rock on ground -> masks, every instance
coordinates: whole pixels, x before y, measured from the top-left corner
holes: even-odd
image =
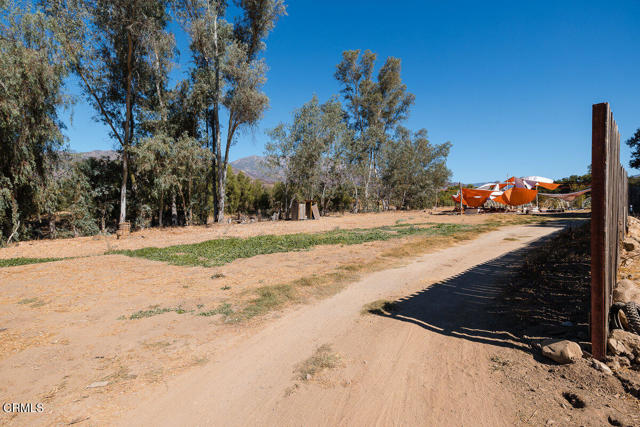
[[[620,329],[614,329],[610,334],[608,341],[608,348],[614,356],[623,356],[638,363],[640,360],[640,336]]]
[[[563,364],[573,363],[582,357],[582,351],[579,345],[573,341],[565,340],[546,340],[542,342],[542,354],[558,363]]]

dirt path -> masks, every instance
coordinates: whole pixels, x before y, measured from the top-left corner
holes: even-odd
[[[406,266],[372,274],[336,295],[312,305],[289,310],[255,334],[233,341],[209,357],[210,363],[169,380],[151,390],[141,390],[120,401],[122,411],[106,422],[127,425],[436,425],[514,425],[520,416],[514,397],[491,372],[491,358],[498,351],[518,352],[518,344],[509,334],[493,329],[492,297],[499,289],[497,284],[503,273],[501,268],[517,261],[517,254],[505,255],[557,230],[559,225],[505,227],[468,243],[423,256]],[[295,368],[323,344],[329,344],[340,357],[339,366],[307,380],[296,377]],[[399,299],[397,312],[390,316],[361,315],[363,305],[382,298]]]

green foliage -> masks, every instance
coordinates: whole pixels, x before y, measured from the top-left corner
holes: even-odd
[[[449,142],[437,145],[430,144],[425,129],[413,133],[400,125],[408,116],[414,97],[402,82],[400,74],[400,60],[392,57],[387,59],[374,78],[376,55],[372,51],[344,51],[342,60],[337,66],[335,76],[341,87],[344,105],[334,97],[322,105],[316,96],[293,113],[293,122],[288,125],[282,123],[268,132],[270,139],[265,151],[270,166],[284,171],[285,179],[281,186],[274,188],[274,201],[276,206],[287,213],[293,199],[314,199],[320,202],[321,211],[351,209],[389,209],[392,205],[401,208],[422,208],[435,203],[436,190],[445,184],[450,175],[445,163],[451,146]]]
[[[631,158],[629,164],[630,167],[636,169],[640,169],[640,128],[638,128],[632,137],[631,137],[625,142],[632,150],[631,154]]]
[[[387,146],[382,154],[382,184],[387,203],[395,205],[400,208],[422,208],[434,205],[436,190],[444,185],[451,174],[446,165],[446,160],[451,146],[450,142],[434,146],[427,140],[427,131],[422,129],[412,134],[409,130],[398,126],[394,140]]]
[[[63,126],[58,117],[58,109],[68,104],[61,91],[64,79],[67,73],[63,56],[48,36],[54,23],[40,12],[31,9],[30,4],[9,1],[0,3],[0,100],[0,245],[11,236],[16,240],[25,229],[26,223],[38,214],[38,198],[46,183],[46,163],[65,142],[61,130]]]
[[[64,258],[30,258],[20,257],[18,258],[0,259],[0,267],[8,267],[24,265],[31,264],[58,261]]]
[[[237,131],[255,125],[268,107],[268,97],[261,91],[266,79],[266,64],[259,55],[265,48],[265,40],[280,16],[286,14],[283,0],[240,0],[236,2],[236,17],[233,24],[226,20],[227,3],[223,1],[195,0],[178,0],[177,5],[178,13],[182,18],[191,38],[191,48],[195,66],[192,72],[194,83],[195,99],[201,115],[208,139],[207,144],[211,147],[215,160],[213,168],[213,191],[214,217],[221,223],[224,219],[229,152]],[[223,127],[220,115],[222,109],[226,110],[228,123]],[[226,127],[226,136],[223,141],[221,130]]]
[[[188,312],[180,307],[171,307],[161,308],[156,306],[151,308],[147,310],[141,310],[130,315],[128,320],[132,320],[150,317],[169,312],[174,312],[178,314],[183,314]]]
[[[339,244],[350,245],[376,241],[394,239],[414,235],[447,235],[469,228],[463,225],[451,224],[444,224],[432,225],[427,228],[404,224],[399,225],[366,229],[342,230],[336,230],[322,233],[310,234],[305,233],[282,235],[268,235],[245,238],[233,238],[217,239],[195,244],[171,246],[164,248],[146,248],[135,250],[114,251],[114,253],[166,262],[177,265],[206,266],[219,266],[233,261],[240,258],[248,258],[258,255],[285,252],[307,250],[318,245],[334,245]]]

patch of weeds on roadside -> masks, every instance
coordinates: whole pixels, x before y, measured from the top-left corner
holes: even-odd
[[[493,371],[504,370],[504,368],[510,365],[510,361],[507,360],[499,356],[495,355],[494,355],[490,357],[490,362],[491,360],[492,364],[491,368]]]
[[[25,265],[39,263],[53,262],[65,259],[66,258],[35,258],[17,257],[19,258],[0,259],[0,268],[5,267],[9,267]]]
[[[381,299],[364,305],[361,311],[362,315],[370,314],[379,315],[389,315],[397,310],[397,304],[392,301]]]
[[[214,316],[220,314],[226,316],[230,316],[235,313],[234,312],[231,305],[227,303],[223,303],[215,309],[204,312],[197,313],[199,314],[197,315],[207,317],[211,316]]]
[[[261,287],[256,290],[257,297],[249,301],[249,303],[238,313],[241,319],[248,319],[265,314],[271,311],[281,307],[288,302],[297,300],[297,295],[293,286],[289,284],[279,285],[265,286]]]
[[[512,237],[508,237],[503,239],[505,241],[516,241],[520,239]]]
[[[334,353],[330,345],[324,344],[316,349],[313,355],[298,366],[295,371],[297,378],[303,381],[307,381],[311,379],[320,372],[327,369],[334,369],[338,366],[340,359],[338,355]]]
[[[227,290],[231,289],[231,287],[227,285],[224,286],[219,289],[223,290]]]
[[[225,277],[226,276],[222,273],[216,273],[211,276],[211,279],[216,279]]]
[[[153,306],[146,310],[141,310],[130,315],[128,318],[130,320],[145,318],[154,316],[169,312],[174,312],[178,314],[183,314],[188,312],[180,307],[166,307],[162,308],[158,306]]]
[[[18,300],[18,304],[23,305],[27,305],[32,308],[37,308],[42,306],[46,304],[46,302],[36,297],[32,297],[34,298],[26,298],[19,301]]]
[[[378,241],[383,241],[417,235],[431,236],[448,235],[461,231],[472,229],[473,226],[461,224],[402,224],[364,229],[336,230],[313,234],[303,233],[280,235],[266,235],[243,238],[229,238],[217,239],[199,243],[173,246],[162,248],[149,247],[136,250],[111,251],[114,253],[166,262],[177,265],[202,266],[206,267],[219,266],[233,261],[240,258],[249,258],[257,255],[308,250],[319,245],[352,245]],[[221,277],[217,273],[210,277],[214,278]]]

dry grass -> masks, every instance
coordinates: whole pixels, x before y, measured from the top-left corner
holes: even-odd
[[[364,305],[361,311],[362,315],[372,314],[377,315],[389,315],[396,310],[396,304],[392,301],[381,299]]]
[[[315,376],[324,370],[329,369],[334,369],[338,366],[340,359],[338,355],[334,353],[330,345],[324,344],[316,349],[313,355],[298,366],[295,371],[297,378],[303,381],[311,380]]]

